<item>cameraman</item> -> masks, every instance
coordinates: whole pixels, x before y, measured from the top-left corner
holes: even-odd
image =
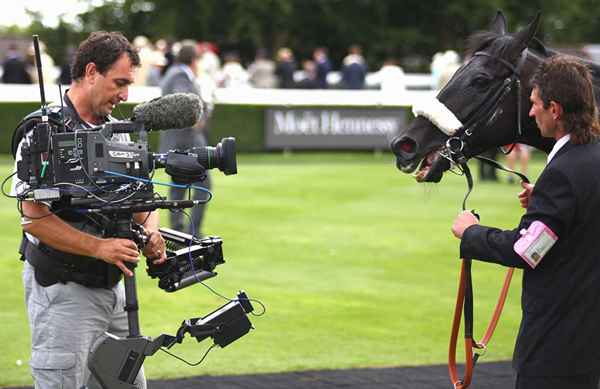
[[[107,331],[122,338],[128,334],[128,320],[124,310],[125,296],[121,272],[128,276],[133,274],[125,265],[138,262],[138,248],[131,239],[103,238],[101,220],[83,216],[56,203],[50,204],[32,201],[22,201],[22,226],[25,234],[20,251],[25,259],[23,275],[26,303],[32,336],[32,352],[30,364],[36,388],[100,388],[99,383],[91,375],[87,365],[89,352],[93,345]],[[140,63],[139,56],[125,37],[119,32],[93,32],[78,48],[71,69],[73,82],[64,95],[65,105],[63,112],[66,131],[89,128],[112,120],[110,115],[115,106],[128,98],[128,87],[134,80],[134,72]],[[159,222],[157,212],[134,214],[134,221],[143,225],[150,239],[142,254],[158,263],[166,260],[164,241],[158,232]],[[13,193],[23,192],[27,185],[15,178],[13,182]],[[138,388],[147,387],[142,369],[135,382]],[[21,124],[27,131],[33,127],[32,120],[26,120]],[[127,136],[118,133],[113,140],[127,141]],[[20,144],[15,159],[21,159]]]

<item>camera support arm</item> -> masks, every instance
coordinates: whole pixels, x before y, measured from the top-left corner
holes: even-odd
[[[180,327],[176,336],[162,334],[154,340],[150,338],[141,336],[125,338],[120,338],[108,333],[93,346],[88,365],[91,371],[104,389],[136,389],[134,382],[145,358],[153,355],[162,347],[170,348],[177,343],[182,343],[185,334],[188,333],[196,338],[199,342],[208,337],[212,337],[215,344],[224,347],[248,333],[252,326],[246,315],[254,310],[246,293],[241,290],[236,300],[232,300],[205,317],[185,320]]]

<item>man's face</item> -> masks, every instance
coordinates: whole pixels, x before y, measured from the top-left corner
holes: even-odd
[[[135,68],[132,64],[128,55],[124,52],[103,75],[96,71],[92,76],[90,100],[92,113],[98,118],[102,118],[112,113],[113,110],[117,104],[128,99],[128,86],[133,83],[135,74]]]
[[[544,107],[544,104],[539,94],[539,90],[536,86],[531,93],[530,100],[532,104],[529,114],[530,117],[534,117],[542,136],[552,138],[555,136],[557,124],[557,118],[555,110],[556,103],[551,102],[547,108]]]

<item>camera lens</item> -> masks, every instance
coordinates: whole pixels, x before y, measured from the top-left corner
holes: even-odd
[[[207,169],[219,168],[225,175],[237,174],[236,154],[235,147],[235,138],[231,137],[223,138],[215,147],[193,148],[193,152],[197,154],[199,163]]]

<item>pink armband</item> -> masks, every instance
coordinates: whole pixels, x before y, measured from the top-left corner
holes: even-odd
[[[516,253],[524,259],[528,263],[531,268],[535,268],[540,263],[543,258],[556,242],[558,238],[552,230],[542,222],[537,220],[532,222],[528,229],[524,229],[520,231],[521,237],[515,243],[513,247]]]

